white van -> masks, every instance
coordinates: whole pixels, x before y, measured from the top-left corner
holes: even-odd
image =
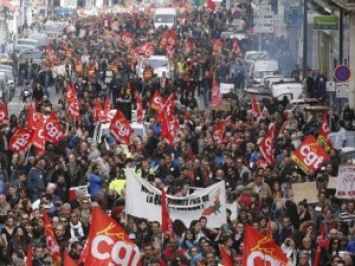
[[[168,26],[168,28],[172,28],[176,22],[176,20],[177,12],[175,8],[158,8],[155,10],[154,19],[154,23],[155,29],[157,29],[161,26]]]
[[[263,82],[264,78],[267,77],[274,76],[278,76],[282,74],[281,68],[279,64],[276,60],[259,60],[254,62],[253,62],[250,67],[249,77],[250,79],[250,87],[259,87],[264,85]]]
[[[166,77],[169,78],[173,78],[174,68],[170,61],[168,57],[163,55],[154,55],[148,58],[140,58],[137,65],[136,69],[137,75],[139,78],[143,78],[143,73],[146,66],[148,65],[152,66],[154,73],[155,74],[159,77],[161,77],[163,72],[166,72]]]
[[[18,39],[17,44],[20,45],[28,45],[32,46],[36,48],[38,48],[39,44],[39,41],[34,39],[29,39],[25,38],[27,39]]]
[[[278,101],[281,101],[285,95],[289,100],[291,100],[298,99],[303,97],[304,95],[303,91],[303,87],[301,83],[295,83],[275,82],[271,87],[271,91],[272,97],[277,98]]]

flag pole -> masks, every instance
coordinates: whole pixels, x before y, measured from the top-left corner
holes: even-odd
[[[30,153],[31,147],[32,149],[32,144],[31,144],[26,152],[25,159],[25,166],[27,164]]]

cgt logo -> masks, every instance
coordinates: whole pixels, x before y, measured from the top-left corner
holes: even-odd
[[[31,136],[31,135],[27,133],[25,134],[24,134],[18,138],[17,139],[13,144],[13,148],[16,150],[20,150],[27,146],[29,141],[29,139]]]
[[[283,266],[284,264],[279,261],[271,256],[267,254],[265,254],[260,251],[252,251],[247,258],[247,262],[246,264],[247,266],[251,266],[258,265],[257,261],[261,261],[264,262],[264,265],[277,266]]]
[[[99,260],[104,261],[110,260],[111,261],[106,265],[110,266],[119,265],[138,265],[140,259],[140,255],[138,247],[132,244],[127,243],[123,241],[116,241],[115,243],[113,239],[106,235],[98,235],[93,238],[91,249],[91,253],[93,257]]]
[[[324,159],[323,156],[319,156],[311,149],[311,145],[302,145],[302,147],[300,149],[300,153],[303,157],[303,161],[308,167],[312,167],[311,166],[315,169],[318,169],[321,165]]]

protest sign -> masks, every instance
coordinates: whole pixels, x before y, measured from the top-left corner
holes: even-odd
[[[354,198],[355,194],[355,166],[353,165],[341,165],[339,168],[336,189],[336,197],[340,199],[347,199]]]
[[[178,197],[167,195],[168,204],[170,217],[174,220],[179,218],[186,226],[190,225],[191,221],[198,219],[202,216],[206,217],[208,221],[208,227],[214,228],[219,227],[226,222],[226,196],[224,180],[223,181],[203,189],[197,190],[191,194],[186,196]],[[135,173],[134,169],[126,169],[126,176],[127,180],[126,187],[127,191],[126,206],[126,213],[133,216],[147,219],[149,221],[161,221],[161,191]]]
[[[220,93],[222,94],[226,94],[232,92],[230,91],[234,91],[234,84],[224,83],[220,83]]]
[[[316,186],[316,182],[306,182],[302,183],[293,183],[292,185],[293,197],[293,201],[297,204],[305,199],[307,199],[308,204],[309,203],[314,203],[318,202],[318,191]]]
[[[88,185],[83,185],[85,186],[72,187],[70,188],[69,193],[69,199],[71,200],[75,200],[76,198],[76,192],[77,190],[81,190],[83,191],[85,195],[89,194],[88,189]]]

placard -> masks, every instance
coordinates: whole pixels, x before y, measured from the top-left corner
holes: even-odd
[[[69,200],[75,200],[76,198],[76,192],[77,190],[81,190],[83,191],[85,195],[89,194],[88,187],[88,185],[86,185],[82,186],[74,187],[70,188],[69,193]]]
[[[329,179],[327,187],[329,189],[336,189],[338,178],[336,177],[329,177]]]
[[[234,84],[226,83],[220,83],[220,93],[222,94],[226,94],[231,92],[231,90],[234,91]]]
[[[353,165],[341,165],[339,168],[336,189],[336,197],[342,199],[353,199],[355,195],[355,166]]]
[[[307,199],[308,204],[309,203],[317,203],[318,201],[318,191],[316,186],[316,182],[306,182],[302,183],[293,183],[292,185],[293,197],[293,201],[297,204],[305,199]]]

